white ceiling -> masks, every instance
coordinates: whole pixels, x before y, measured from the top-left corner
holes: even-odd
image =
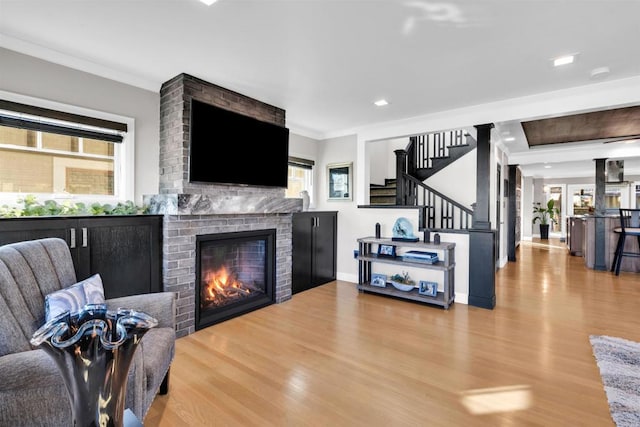
[[[320,137],[356,127],[457,108],[640,75],[640,0],[467,0],[446,2],[418,0],[221,0],[209,7],[196,0],[0,0],[0,46],[31,54],[46,49],[48,59],[158,92],[162,83],[183,72],[286,109],[288,126],[299,133]],[[578,52],[577,63],[554,69],[549,59],[564,54]],[[592,69],[607,66],[612,72],[598,79],[590,78]],[[518,122],[497,124],[517,134]],[[391,105],[376,108],[372,102],[385,97]]]

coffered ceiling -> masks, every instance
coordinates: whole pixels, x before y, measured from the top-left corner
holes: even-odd
[[[574,142],[593,141],[599,141],[607,143],[626,141],[640,138],[640,106],[604,110],[529,121],[525,121],[521,123],[529,146],[536,146]]]
[[[640,76],[640,0],[457,0],[453,1],[397,0],[219,0],[209,7],[197,0],[0,0],[0,46],[158,92],[160,84],[183,72],[287,110],[287,125],[294,131],[319,139],[351,129],[459,108]],[[576,62],[554,69],[552,58],[576,52]],[[499,129],[510,129],[540,117],[522,117],[513,123],[497,123]],[[390,104],[379,108],[372,103],[384,97]],[[593,73],[607,66],[609,73]]]

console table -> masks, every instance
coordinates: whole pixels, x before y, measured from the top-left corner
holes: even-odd
[[[360,291],[385,295],[441,306],[447,309],[454,301],[455,296],[454,283],[455,251],[455,243],[448,242],[434,243],[395,241],[390,239],[369,237],[357,239],[359,246],[359,253],[357,258],[359,263],[359,276],[358,287]],[[373,263],[380,263],[438,271],[442,272],[442,290],[437,292],[436,296],[427,296],[418,293],[418,289],[407,291],[401,291],[388,284],[384,287],[371,286],[372,267]],[[432,264],[422,262],[405,260],[402,256],[402,249],[407,250],[433,251],[438,253],[439,261]],[[380,256],[371,250],[374,245],[381,245],[394,246],[400,249],[395,257]]]

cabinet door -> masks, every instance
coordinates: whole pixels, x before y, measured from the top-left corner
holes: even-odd
[[[93,274],[100,273],[105,289],[105,297],[109,298],[160,291],[162,287],[161,278],[161,254],[162,218],[157,216],[105,217],[80,219],[78,225],[80,235],[79,246],[79,279],[83,279]]]
[[[335,279],[336,274],[337,216],[334,212],[316,213],[315,225],[313,228],[313,277],[312,284],[315,286],[326,283]]]
[[[52,237],[63,238],[69,245],[70,241],[70,230],[75,222],[66,218],[14,218],[10,219],[0,219],[0,245],[24,241]]]
[[[61,217],[63,218],[20,218],[0,219],[0,245],[24,241],[55,237],[65,240],[71,248],[71,254],[76,270],[76,275],[78,275],[77,260],[77,252],[74,248],[79,241],[79,237],[75,228],[76,224],[76,219]]]
[[[312,235],[314,220],[314,216],[304,213],[297,213],[293,215],[292,224],[292,295],[310,288],[312,281],[312,257],[313,253],[312,246]]]

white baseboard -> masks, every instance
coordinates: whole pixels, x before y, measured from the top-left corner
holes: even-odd
[[[468,294],[466,294],[456,293],[454,302],[457,303],[468,305]]]
[[[521,239],[521,241],[531,241],[534,239],[530,236],[522,236]]]
[[[358,284],[358,276],[354,274],[343,273],[337,272],[336,277],[337,280],[345,281]]]

